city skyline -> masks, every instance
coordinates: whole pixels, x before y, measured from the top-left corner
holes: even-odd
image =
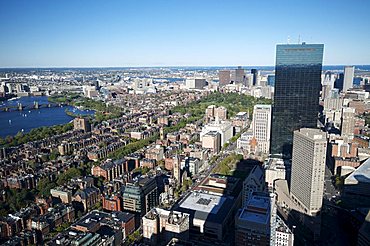
[[[59,3],[14,1],[1,3],[0,27],[5,35],[0,41],[0,67],[120,67],[201,66],[250,66],[273,65],[275,60],[274,54],[276,43],[287,43],[290,36],[290,44],[298,43],[299,39],[308,43],[325,43],[326,49],[323,65],[351,65],[370,64],[370,47],[366,42],[370,34],[361,32],[369,25],[368,20],[358,21],[358,16],[365,16],[369,3],[358,1],[350,5],[343,1],[337,1],[335,6],[328,2],[315,1],[307,3],[277,4],[268,1],[262,3],[207,1],[198,2],[188,1],[184,2],[176,1],[169,3],[164,1],[148,2],[109,2],[109,4],[98,2],[68,2]],[[345,13],[348,18],[338,18],[338,13]]]

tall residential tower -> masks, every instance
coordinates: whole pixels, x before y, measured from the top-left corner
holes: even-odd
[[[319,129],[303,128],[294,132],[294,137],[291,182],[291,195],[295,203],[308,215],[313,216],[321,210],[323,198],[325,169],[326,158],[327,142],[326,134]]]

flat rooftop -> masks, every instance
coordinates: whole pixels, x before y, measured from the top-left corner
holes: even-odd
[[[186,213],[190,214],[190,220],[196,219],[210,222],[215,223],[221,223],[227,219],[228,215],[233,207],[235,200],[232,196],[223,196],[204,193],[197,191],[193,191],[176,206],[175,211]]]
[[[252,196],[250,200],[248,201],[247,206],[243,208],[239,216],[239,219],[253,222],[263,224],[267,224],[269,223],[270,215],[270,198],[266,196]]]
[[[180,205],[180,207],[195,210],[204,212],[209,213],[217,214],[220,208],[223,204],[226,199],[225,197],[224,197],[208,194],[196,192],[192,192]]]

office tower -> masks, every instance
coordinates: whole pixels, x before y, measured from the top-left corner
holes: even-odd
[[[187,89],[203,89],[207,84],[207,83],[206,79],[198,78],[193,78],[191,79],[186,79],[185,84]]]
[[[274,101],[272,121],[271,154],[278,154],[282,153],[289,156],[291,155],[293,135],[293,131],[303,127],[314,128],[317,126],[317,122],[319,107],[319,98],[321,86],[321,74],[324,44],[307,44],[303,43],[294,45],[277,45],[276,54],[276,63],[275,72],[276,70]]]
[[[353,66],[345,66],[344,71],[343,91],[346,92],[347,90],[352,88],[353,86],[354,71],[355,67]]]
[[[126,183],[126,186],[124,186],[122,191],[123,207],[124,210],[132,211],[138,214],[143,215],[158,205],[158,191],[157,184],[155,178],[146,177],[140,178],[131,182]]]
[[[344,82],[344,75],[343,73],[339,73],[337,78],[336,79],[334,83],[334,88],[339,89],[337,90],[341,91],[343,90]]]
[[[74,130],[83,130],[85,132],[90,132],[91,130],[91,125],[88,120],[89,119],[83,118],[75,118],[73,122],[74,122]]]
[[[267,78],[267,84],[270,86],[274,86],[275,84],[275,75],[268,75]]]
[[[325,133],[318,129],[303,128],[294,132],[293,154],[292,161],[291,188],[291,195],[295,203],[308,215],[312,216],[321,210],[323,196],[325,168],[327,144],[326,133]]]
[[[246,205],[241,209],[239,210],[235,220],[235,246],[256,245],[275,245],[276,232],[275,234],[276,226],[276,213],[275,198],[273,194],[264,193],[260,192],[253,192],[248,200]]]
[[[256,69],[251,69],[251,73],[253,77],[252,83],[254,87],[255,86],[257,85],[258,74],[258,70]]]
[[[229,84],[230,84],[231,78],[231,74],[229,70],[220,70],[219,73],[219,86],[223,86]]]
[[[324,76],[322,86],[322,92],[321,97],[322,99],[329,98],[331,94],[332,93],[330,93],[334,86],[335,80],[335,78],[331,71],[327,71]]]
[[[256,105],[254,106],[253,117],[253,121],[252,125],[253,131],[253,136],[256,138],[258,146],[258,150],[264,153],[268,153],[270,148],[270,144],[271,124],[271,105]]]
[[[242,83],[244,84],[245,71],[244,70],[241,66],[237,66],[239,67],[235,70],[235,83]]]
[[[355,121],[355,117],[354,119],[355,113],[355,108],[348,107],[344,107],[342,108],[341,127],[341,136],[346,137],[349,139],[352,139],[354,135]]]

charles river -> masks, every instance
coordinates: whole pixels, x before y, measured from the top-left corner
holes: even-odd
[[[50,104],[46,96],[42,96],[36,97],[30,96],[32,97],[24,97],[18,98],[14,100],[10,100],[2,102],[0,100],[0,108],[11,107],[17,106],[19,102],[20,103],[28,108],[21,111],[12,108],[10,112],[0,111],[0,137],[4,138],[9,135],[11,136],[16,135],[19,131],[28,132],[32,129],[45,126],[51,126],[68,123],[74,118],[66,114],[65,110],[71,111],[75,114],[80,114],[84,115],[89,114],[93,114],[93,111],[81,110],[71,106],[66,106],[60,107],[60,106],[48,108],[45,105]],[[40,109],[31,109],[35,102],[39,102],[39,105],[44,105]]]

